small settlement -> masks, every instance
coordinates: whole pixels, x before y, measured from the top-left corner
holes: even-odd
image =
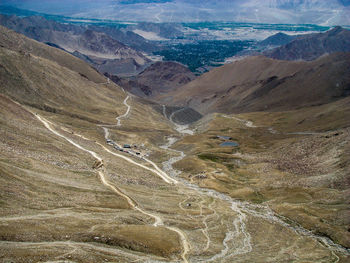
[[[113,141],[107,138],[106,143],[111,146],[115,149],[121,152],[127,153],[141,158],[141,159],[145,156],[147,156],[147,153],[143,150],[139,148],[142,148],[135,144],[134,145],[128,144],[123,144],[123,146],[120,145]]]

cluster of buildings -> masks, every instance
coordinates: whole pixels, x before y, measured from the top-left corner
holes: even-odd
[[[144,154],[143,156],[140,150],[139,150],[137,145],[124,144],[123,146],[119,145],[113,141],[109,139],[106,140],[106,141],[108,145],[111,145],[115,149],[121,152],[127,153],[132,155],[137,156],[141,158],[143,158]]]

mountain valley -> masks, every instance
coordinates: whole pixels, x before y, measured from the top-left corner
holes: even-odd
[[[337,26],[325,32],[293,36],[276,35],[260,43],[264,47],[224,65],[218,65],[203,74],[176,61],[158,61],[152,56],[170,46],[177,48],[187,41],[182,27],[171,23],[157,24],[143,22],[119,28],[61,23],[38,17],[23,18],[0,15],[0,36],[0,151],[0,262],[9,262],[242,262],[332,262],[347,263],[350,258],[350,118],[350,75],[349,30]],[[141,31],[154,33],[170,42],[167,47],[162,41],[146,39],[136,33]],[[226,40],[220,44],[239,51]],[[198,59],[194,52],[192,60]]]

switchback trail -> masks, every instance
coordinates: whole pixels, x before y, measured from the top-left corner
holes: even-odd
[[[138,206],[135,201],[134,201],[120,190],[116,187],[107,181],[106,177],[104,172],[100,169],[98,172],[101,182],[126,200],[130,206],[132,208],[144,214],[145,215],[152,217],[155,221],[154,225],[156,226],[164,224],[160,217],[156,215],[147,212],[138,207]],[[51,126],[47,120],[37,114],[33,115],[41,122],[42,122],[47,129],[56,135],[64,139],[73,145],[81,150],[86,152],[93,156],[97,161],[102,162],[103,162],[103,159],[95,152],[91,151],[76,143],[74,141],[67,137],[61,134],[51,127]],[[102,167],[103,171],[106,168]]]
[[[348,256],[350,255],[350,251],[347,249],[335,243],[330,239],[323,236],[319,236],[304,228],[295,222],[293,222],[289,219],[274,213],[267,205],[259,205],[233,199],[229,196],[212,189],[203,188],[191,183],[177,176],[182,173],[174,169],[172,165],[185,157],[184,153],[180,151],[169,148],[179,140],[172,137],[168,138],[169,142],[160,148],[171,150],[180,154],[178,157],[174,157],[163,163],[164,170],[166,170],[170,175],[174,176],[180,182],[189,188],[197,191],[198,192],[229,203],[231,206],[232,211],[236,212],[238,216],[233,221],[234,229],[228,231],[223,242],[224,249],[219,254],[215,255],[209,259],[200,262],[214,262],[227,256],[229,257],[242,254],[249,253],[253,249],[251,241],[251,237],[249,233],[246,229],[245,221],[247,220],[246,215],[250,215],[270,222],[275,223],[292,230],[299,235],[307,237],[316,240],[330,251],[336,260],[333,262],[338,262],[339,257],[336,253]],[[242,238],[242,246],[229,254],[229,249],[228,242],[234,240],[241,235]]]
[[[126,117],[129,114],[131,107],[127,102],[130,97],[129,94],[124,100],[123,102],[124,104],[127,108],[126,112],[122,115],[116,118],[117,122],[117,126],[121,126],[121,119]]]
[[[185,235],[182,231],[175,227],[166,226],[163,221],[160,217],[144,210],[137,205],[137,203],[115,186],[108,181],[104,172],[105,168],[106,167],[102,166],[103,167],[98,169],[98,174],[103,185],[104,185],[111,189],[111,190],[124,198],[130,206],[133,209],[145,215],[153,218],[154,222],[153,226],[158,227],[162,226],[178,234],[183,247],[181,256],[184,263],[189,263],[186,256],[189,251],[189,247],[190,247]],[[87,149],[75,142],[71,139],[60,133],[53,128],[51,123],[44,118],[28,109],[19,103],[13,101],[18,105],[25,110],[33,115],[51,132],[57,136],[64,139],[74,146],[83,151],[88,153],[99,162],[103,164],[103,159],[95,152]],[[130,162],[147,170],[155,173],[159,175],[165,181],[170,184],[172,183],[167,181],[165,176],[164,178],[164,172],[160,173],[160,172],[138,163],[129,158],[122,155],[117,154],[110,151],[101,144],[97,143],[98,145],[102,146],[104,150],[114,155],[124,159]],[[74,134],[80,137],[92,141],[85,137],[76,133]]]
[[[130,158],[120,154],[111,151],[107,148],[101,144],[97,143],[106,151],[113,155],[128,161],[131,163],[156,174],[164,181],[169,184],[178,184],[178,181],[173,178],[169,176],[162,170],[152,161],[144,157],[143,160],[152,165],[155,169],[150,168],[136,162]],[[183,262],[188,263],[187,257],[186,257],[190,249],[190,246],[185,235],[182,231],[175,227],[165,226],[170,230],[171,230],[179,235],[183,247],[182,256]],[[116,126],[121,127],[121,119],[126,117],[130,113],[131,107],[127,102],[130,97],[131,96],[127,95],[123,102],[127,108],[126,112],[122,115],[116,118],[117,122]],[[101,125],[105,133],[105,139],[110,140],[109,136],[110,134],[106,125]],[[159,226],[164,225],[162,220],[158,217],[155,221],[154,226]],[[114,143],[120,147],[121,147],[118,143]],[[152,217],[154,215],[148,214]],[[108,127],[114,127],[113,126],[108,126]]]
[[[335,257],[337,257],[334,252],[350,255],[347,250],[335,244],[329,239],[317,236],[301,227],[292,226],[286,223],[283,218],[273,213],[268,207],[235,200],[226,195],[210,189],[202,188],[176,176],[180,173],[171,166],[174,162],[185,157],[183,152],[174,150],[169,148],[178,140],[173,138],[162,148],[180,153],[180,157],[168,161],[168,169],[166,169],[170,176],[158,167],[155,163],[150,160],[145,160],[155,168],[153,169],[139,163],[130,158],[112,151],[101,144],[97,143],[103,150],[117,157],[125,160],[132,164],[147,170],[161,177],[162,180],[169,184],[174,184],[178,187],[190,189],[201,195],[205,195],[229,203],[232,210],[236,215],[232,222],[233,228],[228,231],[223,242],[224,249],[219,253],[206,260],[201,260],[198,262],[216,262],[221,259],[228,258],[237,255],[248,253],[252,250],[251,236],[247,230],[246,223],[246,214],[276,223],[292,229],[297,233],[318,240],[327,246],[332,252]],[[102,183],[111,190],[125,199],[132,209],[141,213],[154,219],[153,226],[157,227],[162,226],[178,234],[182,244],[182,252],[181,257],[184,263],[188,263],[187,256],[190,251],[190,245],[184,232],[176,227],[164,225],[162,218],[155,214],[150,213],[139,207],[137,203],[115,186],[108,181],[105,174],[105,167],[98,169],[98,174]],[[15,102],[27,111],[34,115],[48,130],[57,136],[64,139],[74,146],[83,151],[88,153],[98,161],[103,163],[102,159],[97,153],[86,148],[61,133],[54,128],[52,123],[18,103]],[[70,133],[91,142],[92,140],[76,133]],[[233,248],[229,245],[235,243],[239,240],[240,246]],[[127,104],[127,97],[123,102],[127,107],[127,112],[132,108]],[[108,128],[105,129],[105,138],[109,137]],[[210,244],[208,232],[204,232],[208,240],[208,247]],[[127,114],[121,116],[127,116]]]
[[[247,202],[242,202],[234,199],[226,195],[211,189],[200,188],[199,186],[192,184],[178,176],[181,172],[174,169],[172,165],[176,162],[182,160],[185,156],[184,152],[169,148],[179,140],[173,137],[168,137],[169,142],[160,147],[180,154],[179,156],[170,158],[169,160],[163,163],[163,169],[168,173],[165,173],[153,162],[147,159],[144,159],[148,162],[160,172],[165,174],[169,177],[173,179],[176,183],[195,191],[200,195],[210,196],[229,203],[233,212],[237,213],[237,217],[233,221],[234,228],[226,233],[226,236],[223,242],[224,249],[220,253],[205,261],[206,262],[214,262],[226,256],[232,257],[231,256],[249,253],[252,249],[251,237],[248,231],[247,231],[245,222],[247,219],[246,214],[262,218],[268,221],[280,224],[291,229],[297,233],[317,240],[331,250],[333,255],[337,257],[333,252],[336,251],[345,254],[350,254],[347,250],[336,244],[331,240],[327,238],[318,236],[305,229],[300,226],[296,227],[286,223],[283,217],[275,214],[269,207],[251,204]],[[176,129],[182,136],[187,135],[194,135],[193,131],[188,129],[189,125],[178,125],[172,120],[174,112],[169,118],[171,122],[175,125]],[[237,248],[229,253],[230,249],[228,243],[240,237],[242,238],[241,247]],[[237,118],[235,117],[223,116],[227,118],[232,118],[244,123],[247,128],[256,128],[253,122]],[[165,105],[163,105],[163,113],[166,118],[165,109]],[[130,107],[128,104],[127,111],[130,112]]]
[[[123,159],[131,163],[154,173],[167,183],[170,184],[176,184],[179,182],[178,181],[168,175],[162,170],[152,161],[144,157],[143,156],[143,160],[150,164],[154,169],[148,167],[135,161],[132,159],[123,155],[110,150],[98,142],[97,144],[104,148],[105,151],[107,151],[115,156]],[[110,138],[110,134],[108,128],[109,127],[120,127],[121,125],[121,119],[125,118],[130,113],[131,107],[127,102],[131,96],[127,95],[123,102],[124,104],[127,108],[126,112],[122,115],[116,118],[117,122],[117,124],[113,125],[99,125],[104,131],[104,136],[106,140],[108,140],[112,141]],[[116,142],[112,142],[120,148],[122,148],[122,146]]]

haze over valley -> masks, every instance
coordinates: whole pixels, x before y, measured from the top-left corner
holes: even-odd
[[[350,262],[350,40],[349,1],[326,1],[293,0],[273,1],[194,1],[173,0],[91,1],[27,1],[5,0],[0,2],[0,151],[0,262],[265,262]]]

